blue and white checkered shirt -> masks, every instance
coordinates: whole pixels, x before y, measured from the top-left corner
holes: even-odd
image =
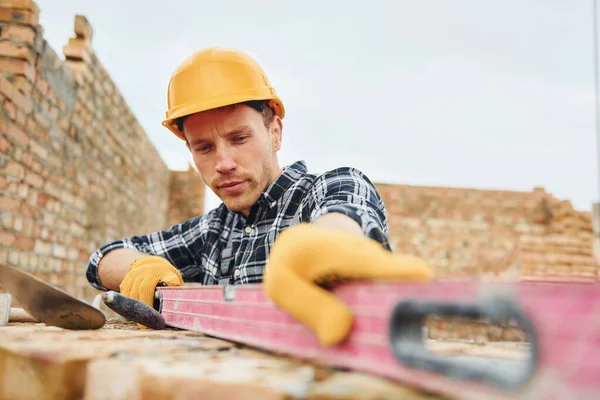
[[[388,241],[388,225],[386,208],[374,185],[362,172],[354,168],[342,167],[320,174],[309,174],[305,162],[299,161],[283,169],[283,173],[266,188],[246,219],[241,213],[230,211],[222,204],[209,212],[163,230],[144,235],[119,239],[106,243],[91,255],[86,275],[91,285],[100,290],[107,290],[102,284],[98,275],[98,263],[105,254],[118,248],[132,248],[146,254],[164,257],[180,270],[185,282],[197,282],[207,285],[226,283],[244,284],[261,282],[270,250],[279,233],[286,228],[304,222],[310,222],[327,213],[338,212],[348,215],[360,225],[366,236],[379,242],[385,248],[391,251]]]

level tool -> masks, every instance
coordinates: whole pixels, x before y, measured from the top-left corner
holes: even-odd
[[[600,284],[522,282],[515,284],[489,284],[443,281],[428,283],[366,282],[355,281],[338,284],[330,290],[352,308],[354,319],[350,333],[344,341],[332,346],[321,346],[316,337],[307,327],[279,308],[265,295],[261,284],[212,286],[189,285],[180,287],[157,287],[155,309],[114,292],[106,292],[105,304],[133,320],[160,328],[167,326],[193,331],[274,352],[298,357],[331,366],[369,373],[414,387],[462,399],[600,399]],[[520,357],[484,356],[466,354],[457,356],[436,352],[427,346],[425,323],[431,317],[444,318],[451,317],[464,318],[492,325],[504,320],[527,337],[526,352]]]

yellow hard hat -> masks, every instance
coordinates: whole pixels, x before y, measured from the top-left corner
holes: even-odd
[[[275,90],[271,85],[264,71],[258,63],[248,55],[237,50],[211,47],[196,52],[177,67],[170,80],[168,87],[168,107],[165,120],[161,123],[184,141],[184,136],[175,123],[175,119],[199,112],[252,100],[271,100],[270,105],[278,117],[283,118],[285,114],[285,109]]]

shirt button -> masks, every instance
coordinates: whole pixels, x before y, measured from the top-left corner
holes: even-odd
[[[248,225],[245,229],[246,234],[247,233],[251,233],[252,232],[252,228],[249,226]]]
[[[237,277],[239,277],[241,273],[240,269],[235,269],[234,271],[234,275]]]

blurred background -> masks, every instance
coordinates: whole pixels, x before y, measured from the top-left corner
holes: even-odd
[[[482,2],[469,0],[445,1],[375,1],[371,2],[305,1],[300,4],[268,0],[203,2],[180,0],[170,2],[133,0],[93,2],[40,0],[40,21],[49,44],[60,53],[72,31],[73,14],[87,15],[94,29],[93,48],[153,144],[171,169],[186,169],[191,159],[184,145],[159,124],[165,113],[167,84],[175,67],[193,52],[207,46],[233,47],[248,52],[262,64],[287,108],[280,159],[284,165],[303,158],[311,170],[322,171],[342,165],[360,167],[373,181],[405,184],[519,190],[542,186],[558,197],[571,200],[576,209],[590,210],[598,194],[595,142],[592,1],[567,2],[546,0]],[[220,202],[209,192],[206,206],[211,209]]]

